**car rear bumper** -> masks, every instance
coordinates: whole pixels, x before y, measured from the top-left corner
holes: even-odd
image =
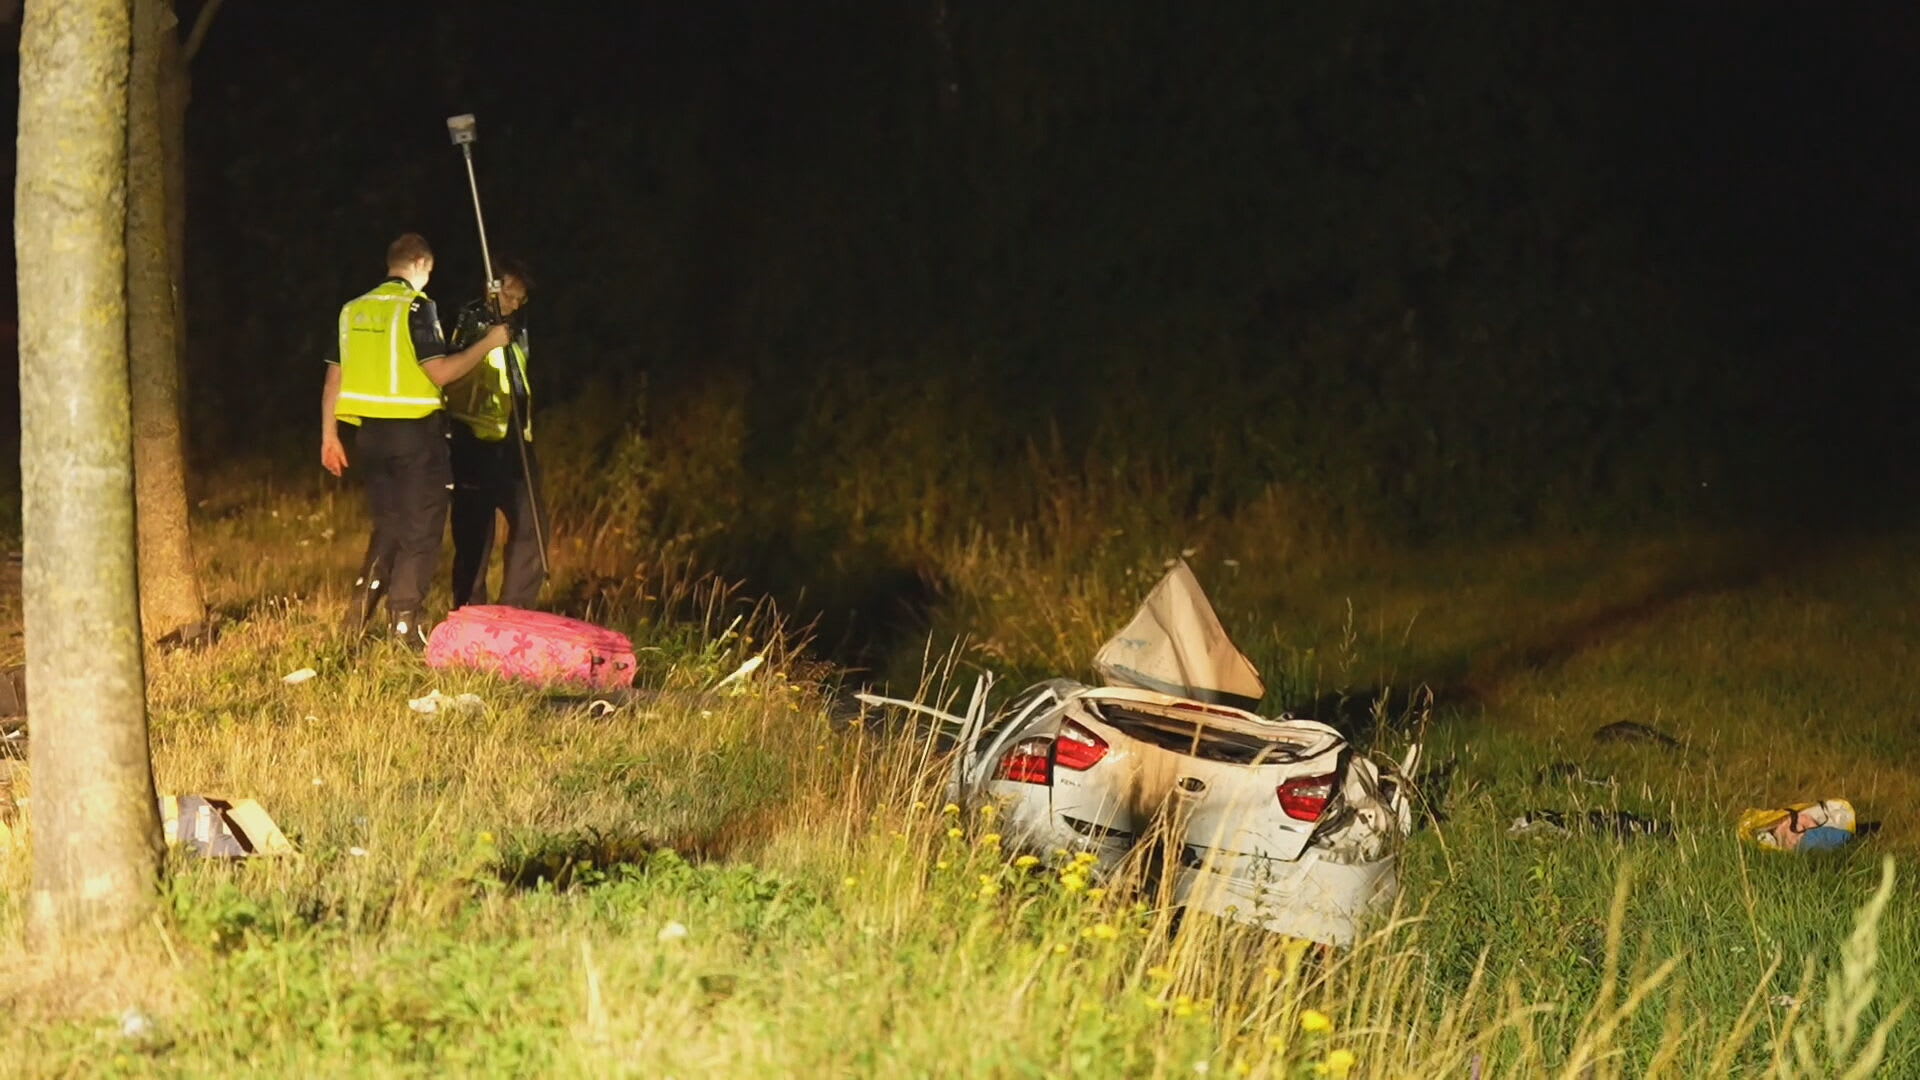
[[[1361,922],[1391,902],[1398,888],[1394,858],[1353,864],[1340,864],[1321,858],[1311,849],[1298,861],[1235,859],[1241,867],[1231,871],[1208,862],[1198,868],[1183,867],[1174,881],[1174,900],[1191,909],[1259,926],[1273,932],[1341,947],[1352,944]]]

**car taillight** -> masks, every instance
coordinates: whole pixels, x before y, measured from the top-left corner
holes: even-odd
[[[1015,782],[1049,785],[1051,781],[1050,750],[1052,740],[1044,738],[1035,738],[1020,741],[1001,759],[998,778]]]
[[[1281,808],[1292,819],[1309,822],[1316,821],[1324,811],[1334,789],[1335,773],[1315,776],[1299,777],[1286,781],[1277,788],[1277,795]]]
[[[1084,771],[1103,759],[1109,749],[1108,744],[1097,735],[1076,723],[1069,721],[1062,726],[1055,748],[1055,762],[1061,767],[1077,771]]]

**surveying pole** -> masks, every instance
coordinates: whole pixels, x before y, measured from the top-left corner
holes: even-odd
[[[501,284],[494,274],[474,165],[472,146],[477,140],[476,119],[472,113],[447,118],[446,123],[450,139],[462,152],[474,209],[486,281],[486,294],[489,313],[496,319],[501,318],[498,300]],[[522,480],[528,499],[528,511],[538,548],[543,575],[541,589],[545,589],[551,578],[542,507],[533,483],[525,436],[527,418],[519,416],[519,404],[509,375],[509,435],[515,442],[521,467]],[[514,361],[509,350],[507,360],[510,366]]]

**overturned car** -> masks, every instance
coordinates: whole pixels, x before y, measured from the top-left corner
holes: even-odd
[[[1095,660],[1102,687],[1057,678],[1034,686],[988,717],[981,687],[965,717],[953,717],[959,740],[949,796],[969,809],[993,804],[1004,818],[1007,842],[1046,859],[1090,851],[1111,867],[1151,841],[1164,853],[1158,869],[1174,903],[1324,944],[1350,945],[1361,920],[1390,901],[1397,890],[1396,855],[1412,820],[1403,783],[1386,779],[1332,727],[1303,718],[1268,719],[1253,712],[1265,687],[1251,663],[1233,646],[1185,562],[1164,576],[1129,626],[1103,646]]]

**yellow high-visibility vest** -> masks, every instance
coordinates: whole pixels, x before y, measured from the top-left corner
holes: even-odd
[[[507,345],[490,351],[482,363],[447,388],[448,409],[453,417],[467,424],[477,438],[486,441],[502,441],[508,433],[512,411],[512,385],[508,365],[512,364],[517,370],[521,386],[525,389],[529,414],[531,410],[531,388],[527,378],[527,350],[518,336]],[[522,438],[532,439],[530,417],[521,417]]]
[[[343,306],[339,319],[340,392],[336,410],[338,419],[357,424],[361,418],[408,419],[428,416],[444,407],[441,391],[421,368],[410,328],[409,316],[412,303],[426,295],[403,282],[390,280]]]

